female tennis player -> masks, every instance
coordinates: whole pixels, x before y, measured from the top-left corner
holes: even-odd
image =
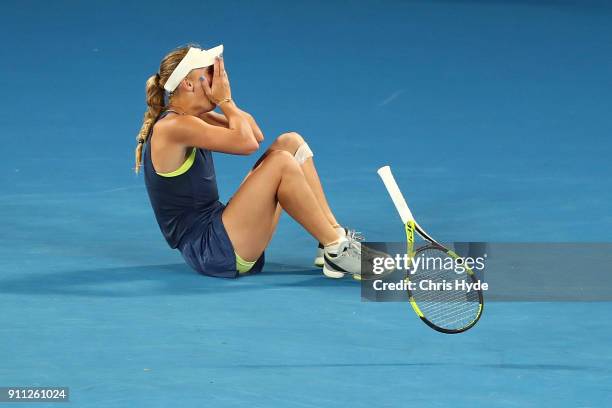
[[[166,55],[161,62],[158,72],[148,79],[146,85],[146,101],[148,106],[142,127],[137,137],[136,171],[143,167],[147,191],[159,226],[170,247],[178,249],[187,263],[198,272],[209,276],[233,278],[248,272],[257,273],[263,268],[265,250],[271,239],[283,209],[320,243],[316,261],[327,277],[340,278],[348,274],[359,279],[361,247],[355,234],[339,225],[326,200],[313,160],[313,153],[302,136],[293,132],[281,134],[257,161],[227,205],[222,204],[219,200],[212,152],[249,156],[258,150],[264,137],[254,118],[239,108],[232,98],[229,80],[222,57],[223,45],[207,50],[191,47],[178,48]],[[222,113],[213,112],[218,107]]]

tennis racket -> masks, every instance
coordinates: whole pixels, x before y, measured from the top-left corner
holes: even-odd
[[[433,329],[442,333],[453,334],[464,332],[474,326],[482,315],[484,303],[482,291],[479,287],[465,284],[475,284],[478,280],[472,269],[468,267],[462,258],[433,239],[415,220],[392,174],[389,166],[384,166],[377,171],[384,183],[405,227],[407,238],[407,250],[411,263],[405,279],[410,303],[413,309],[423,322]],[[415,250],[415,231],[425,240],[426,244]],[[460,266],[458,268],[445,268],[451,264]]]

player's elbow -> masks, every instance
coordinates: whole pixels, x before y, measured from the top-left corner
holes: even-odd
[[[242,129],[241,136],[241,144],[245,155],[249,155],[253,153],[258,150],[259,144],[251,128],[246,129]]]
[[[259,143],[253,138],[250,138],[250,140],[246,140],[241,146],[239,155],[240,154],[245,155],[249,155],[257,151],[259,147]]]

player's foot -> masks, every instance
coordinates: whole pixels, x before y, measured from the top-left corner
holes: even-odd
[[[340,238],[336,243],[324,247],[324,262],[323,271],[324,275],[330,278],[343,278],[346,274],[357,275],[361,275],[361,247],[360,243],[345,236]]]
[[[351,236],[350,237],[357,241],[363,241],[363,236],[359,233],[353,230],[346,228],[340,226],[336,228],[339,234],[342,234],[347,237]],[[319,243],[316,253],[314,261],[314,265],[318,267],[324,267],[324,248],[323,244]]]
[[[392,258],[387,254],[365,246],[349,235],[340,239],[336,244],[328,246],[324,248],[324,262],[323,271],[324,275],[330,278],[341,278],[348,274],[357,280],[379,279],[393,272],[395,268],[386,268],[384,261],[379,263],[379,267],[382,266],[383,270],[375,273],[373,267],[375,258]],[[362,258],[365,271],[362,274]]]

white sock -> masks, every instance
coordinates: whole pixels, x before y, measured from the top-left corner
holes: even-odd
[[[348,242],[347,238],[343,235],[335,242],[331,244],[324,246],[324,250],[328,253],[333,255],[337,255],[341,249],[345,249],[344,248]]]
[[[333,227],[336,232],[338,233],[340,239],[341,238],[346,237],[346,231],[343,226],[338,225],[337,227]],[[320,247],[324,247],[322,243],[319,243]]]

